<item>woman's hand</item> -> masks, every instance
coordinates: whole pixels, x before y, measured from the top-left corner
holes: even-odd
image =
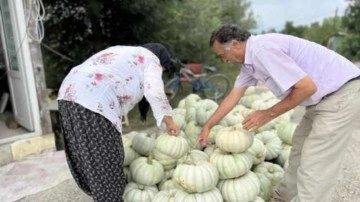
[[[180,132],[180,130],[178,126],[176,125],[171,116],[165,116],[164,119],[166,125],[166,129],[168,134],[171,135],[177,136]]]

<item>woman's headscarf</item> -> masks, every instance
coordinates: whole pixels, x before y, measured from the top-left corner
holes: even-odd
[[[148,44],[144,44],[141,46],[151,51],[152,52],[159,58],[161,66],[167,71],[171,72],[171,64],[170,55],[166,48],[161,44],[159,43],[146,43]]]

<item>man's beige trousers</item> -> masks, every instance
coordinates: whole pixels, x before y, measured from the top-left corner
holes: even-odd
[[[293,144],[289,159],[289,165],[285,172],[284,177],[277,188],[278,193],[289,201],[294,202],[330,202],[332,197],[337,179],[344,156],[345,151],[350,141],[353,132],[356,126],[360,124],[357,117],[360,117],[360,78],[347,83],[336,92],[324,98],[319,104],[312,106],[306,108],[306,112],[303,118],[299,124],[293,136]]]

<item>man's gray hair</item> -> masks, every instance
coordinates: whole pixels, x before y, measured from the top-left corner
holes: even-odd
[[[232,42],[232,40],[236,40],[240,42],[242,41],[246,41],[251,35],[247,30],[241,29],[238,25],[234,24],[224,24],[218,29],[212,32],[212,36],[211,34],[209,45],[212,47],[215,41],[217,41],[221,44],[224,44]]]

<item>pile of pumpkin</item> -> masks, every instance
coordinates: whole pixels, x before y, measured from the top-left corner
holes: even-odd
[[[178,103],[178,107],[173,110],[173,118],[182,130],[179,136],[171,136],[160,129],[158,133],[148,134],[135,131],[123,136],[123,142],[125,150],[124,169],[128,182],[123,197],[125,202],[162,202],[171,201],[178,202],[217,202],[224,201],[235,202],[266,201],[270,199],[273,189],[282,179],[291,147],[291,140],[296,124],[291,122],[292,111],[285,114],[270,122],[253,132],[242,130],[241,123],[244,117],[253,110],[265,109],[279,101],[270,92],[266,91],[259,93],[255,86],[247,90],[245,95],[234,109],[217,125],[212,128],[209,135],[210,146],[203,147],[195,143],[203,125],[219,105],[212,100],[202,99],[197,94],[190,94]]]

